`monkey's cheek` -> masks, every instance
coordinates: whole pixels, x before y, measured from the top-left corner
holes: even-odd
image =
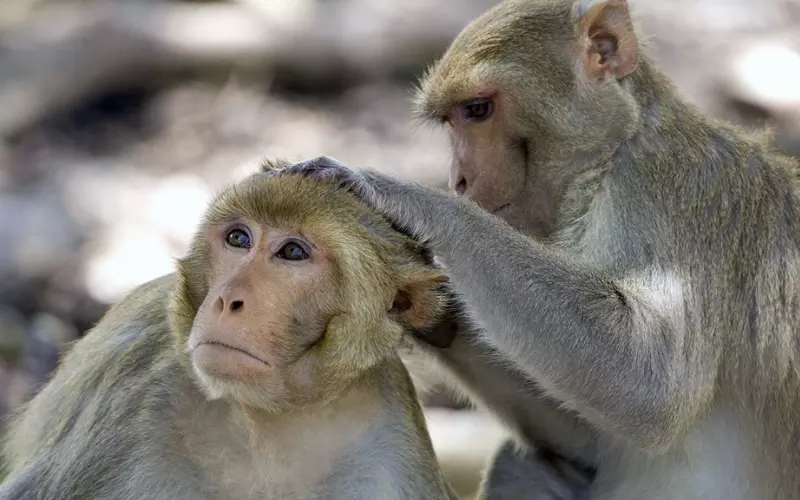
[[[210,377],[226,380],[243,381],[261,378],[269,374],[270,368],[267,364],[243,352],[223,346],[214,344],[200,344],[193,352],[193,362],[197,370]]]

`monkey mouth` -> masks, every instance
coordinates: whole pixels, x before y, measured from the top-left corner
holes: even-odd
[[[220,347],[226,349],[232,350],[244,354],[257,361],[267,366],[270,366],[268,362],[254,355],[248,351],[244,349],[227,344],[222,342],[216,341],[205,341],[198,344],[195,349],[201,345],[208,345]]]
[[[494,209],[490,211],[491,214],[496,215],[507,208],[511,206],[511,202],[504,204],[499,207]]]

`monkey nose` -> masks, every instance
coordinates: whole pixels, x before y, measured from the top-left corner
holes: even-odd
[[[456,193],[460,196],[463,196],[467,188],[467,183],[465,178],[461,177],[457,183],[456,182],[455,189]]]
[[[215,308],[222,314],[242,312],[244,307],[244,302],[243,300],[227,298],[223,296],[219,296],[216,302]]]

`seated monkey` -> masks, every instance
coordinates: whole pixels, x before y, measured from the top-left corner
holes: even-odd
[[[11,470],[0,490],[0,499],[75,500],[399,499],[449,499],[452,494],[439,469],[412,383],[395,350],[406,331],[431,325],[446,306],[441,275],[419,244],[393,229],[386,220],[328,182],[295,176],[271,177],[259,172],[222,192],[211,204],[185,258],[179,260],[177,272],[138,287],[110,309],[97,326],[73,346],[50,381],[23,410],[11,427],[5,451]]]

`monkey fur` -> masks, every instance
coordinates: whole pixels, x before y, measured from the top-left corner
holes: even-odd
[[[14,421],[4,450],[11,470],[0,490],[2,500],[162,500],[454,499],[440,472],[413,385],[395,350],[408,329],[423,331],[446,307],[441,275],[419,244],[392,229],[388,222],[350,195],[325,182],[301,178],[270,178],[262,171],[222,192],[211,204],[185,258],[179,260],[177,272],[138,287],[110,309],[97,326],[73,346],[49,381]],[[264,172],[286,163],[266,162]]]
[[[430,350],[472,398],[504,421],[523,445],[541,446],[595,473],[587,495],[594,500],[800,500],[800,290],[800,197],[797,159],[776,155],[770,144],[705,115],[683,98],[645,52],[625,0],[506,0],[491,9],[463,30],[422,81],[416,105],[422,116],[450,126],[453,147],[451,185],[459,196],[321,157],[281,172],[334,179],[431,249],[475,323],[459,330],[448,347]],[[502,468],[517,459],[502,451],[495,464]],[[489,480],[484,494],[502,489]],[[504,481],[515,474],[494,474]]]

